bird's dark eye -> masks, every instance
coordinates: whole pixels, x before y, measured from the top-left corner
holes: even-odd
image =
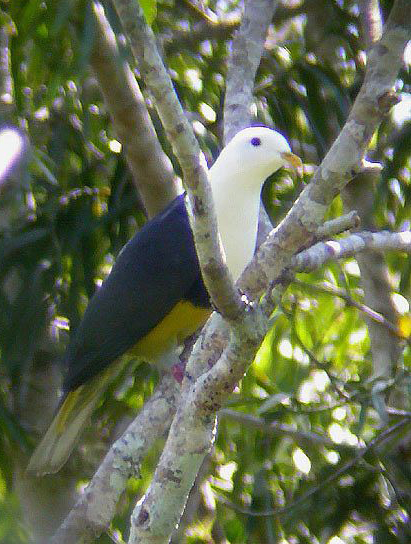
[[[257,137],[253,137],[251,140],[251,144],[254,146],[260,146],[261,144],[261,139]]]

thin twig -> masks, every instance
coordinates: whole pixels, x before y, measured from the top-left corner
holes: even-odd
[[[251,414],[229,409],[222,409],[219,413],[219,417],[224,417],[250,427],[259,429],[267,434],[271,434],[275,436],[287,436],[303,447],[305,447],[309,444],[314,444],[328,448],[345,452],[349,451],[352,452],[358,450],[358,448],[343,444],[338,444],[327,437],[311,431],[306,431],[298,430],[291,426],[275,421],[269,421]]]
[[[281,508],[258,511],[254,511],[231,502],[221,495],[214,491],[215,496],[218,500],[234,510],[253,517],[279,517],[290,512],[301,505],[318,492],[326,488],[333,482],[342,476],[346,472],[356,465],[364,456],[387,439],[391,435],[410,423],[409,419],[405,418],[381,432],[377,437],[370,441],[368,445],[363,448],[350,460],[344,463],[329,476],[319,484],[313,487],[313,488],[291,503]]]
[[[184,4],[191,13],[193,15],[201,21],[203,21],[210,25],[210,26],[214,24],[218,21],[217,15],[209,9],[206,11],[204,7],[199,5],[195,0],[183,0]]]
[[[348,230],[354,228],[358,227],[360,224],[360,218],[357,212],[354,210],[337,218],[326,221],[322,226],[320,226],[317,230],[315,238],[318,241],[331,238]]]
[[[292,282],[296,285],[305,289],[319,293],[324,293],[341,298],[350,306],[356,308],[363,313],[369,318],[378,323],[384,326],[392,333],[402,340],[406,341],[407,343],[411,344],[411,339],[404,337],[399,328],[380,313],[365,305],[357,301],[346,291],[327,283],[313,284],[296,279]]]
[[[362,231],[338,240],[331,240],[324,242],[320,242],[301,252],[295,255],[292,259],[291,267],[294,272],[308,272],[319,268],[330,261],[335,261],[354,256],[360,252],[372,250],[377,251],[388,251],[393,250],[411,253],[411,231],[395,232],[384,231],[376,232]]]
[[[316,367],[324,371],[329,379],[334,389],[338,396],[346,401],[350,400],[350,396],[339,386],[338,382],[343,383],[343,382],[334,376],[329,370],[329,365],[326,363],[320,362],[318,358],[315,356],[314,352],[307,347],[303,341],[298,333],[295,322],[294,315],[287,311],[282,305],[282,310],[284,314],[288,318],[292,328],[292,333],[295,337],[299,345],[303,351],[309,358],[313,362]]]

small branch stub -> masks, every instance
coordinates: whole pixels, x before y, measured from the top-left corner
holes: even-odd
[[[400,96],[394,91],[387,91],[378,97],[377,101],[380,113],[380,114],[384,115],[388,114],[392,107],[399,103],[401,100]]]

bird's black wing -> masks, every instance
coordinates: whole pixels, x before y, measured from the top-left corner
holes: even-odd
[[[190,293],[194,294],[193,304],[205,307],[209,306],[208,296],[202,280],[192,234],[184,202],[184,196],[180,195],[160,214],[148,222],[122,249],[109,275],[90,301],[83,318],[66,352],[67,373],[63,388],[67,392],[74,389],[98,373],[115,359],[132,347],[162,320],[180,300],[190,298]]]

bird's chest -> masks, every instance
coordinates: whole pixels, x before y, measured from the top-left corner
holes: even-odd
[[[190,302],[186,300],[182,300],[176,304],[172,310],[147,334],[137,342],[131,351],[136,356],[145,358],[150,361],[155,361],[160,358],[168,351],[174,350],[178,346],[189,336],[205,323],[212,311],[208,308],[203,308],[195,306]]]
[[[225,205],[223,210],[217,213],[219,230],[222,243],[226,257],[227,266],[236,281],[252,258],[255,250],[256,239],[258,224],[258,207],[254,206],[249,201],[244,201],[242,206]]]

